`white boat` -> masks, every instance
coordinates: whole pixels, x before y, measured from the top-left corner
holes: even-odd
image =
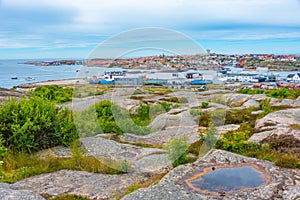
[[[27,81],[29,81],[36,80],[32,77],[26,77],[25,80]]]

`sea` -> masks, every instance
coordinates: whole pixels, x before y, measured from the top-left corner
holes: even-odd
[[[102,75],[105,71],[116,70],[120,70],[120,68],[113,68],[109,70],[104,68],[98,67],[87,67],[80,65],[71,65],[49,66],[38,66],[26,64],[23,64],[28,61],[33,61],[31,60],[18,60],[0,60],[0,88],[7,88],[9,89],[15,86],[22,84],[29,83],[46,81],[51,80],[58,80],[87,77],[95,75],[97,76]],[[279,79],[286,78],[288,74],[296,72],[270,72],[279,77],[281,78]],[[36,61],[53,61],[53,59],[47,60],[33,60]],[[34,80],[26,80],[27,77],[30,77]]]
[[[66,79],[77,78],[78,74],[75,70],[79,70],[84,66],[78,65],[72,65],[50,66],[39,66],[24,64],[23,63],[30,60],[0,60],[0,88],[11,88],[18,85],[26,83],[38,82],[52,80],[57,80]],[[34,80],[26,80],[27,77],[30,77]]]

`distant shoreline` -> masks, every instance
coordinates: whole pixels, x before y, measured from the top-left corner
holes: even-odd
[[[39,86],[50,85],[56,85],[65,86],[74,85],[80,83],[85,82],[83,78],[73,78],[69,79],[53,80],[42,81],[40,82],[27,83],[18,85],[17,88],[24,89],[30,89],[35,88]]]

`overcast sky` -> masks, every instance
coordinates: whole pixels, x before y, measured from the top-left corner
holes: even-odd
[[[214,52],[231,54],[240,53],[284,53],[289,54],[300,53],[300,0],[295,0],[0,0],[0,59],[15,58],[84,58],[98,45],[102,42],[121,32],[133,29],[147,27],[154,27],[170,29],[180,32],[192,38],[205,49],[210,49]]]

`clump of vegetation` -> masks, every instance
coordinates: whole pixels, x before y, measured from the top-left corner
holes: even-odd
[[[266,92],[262,89],[255,89],[247,88],[243,88],[239,90],[238,89],[238,93],[245,94],[252,94],[250,95],[259,94],[263,94]]]
[[[59,195],[55,197],[51,198],[51,200],[89,200],[91,199],[85,196],[83,196],[72,194],[61,194],[63,195]]]
[[[69,146],[78,137],[73,120],[71,111],[69,109],[56,106],[55,103],[38,97],[30,97],[29,99],[23,98],[18,100],[14,99],[10,99],[6,102],[0,105],[0,129],[2,136],[4,146],[10,149],[30,152],[59,145]]]
[[[260,114],[259,115],[258,117],[261,118],[274,111],[274,110],[270,104],[271,99],[268,98],[264,100],[259,103],[259,106],[261,110],[262,110],[264,111]]]
[[[222,95],[215,95],[217,96],[213,96],[210,100],[210,102],[216,103],[224,105],[228,105],[227,104],[226,98]]]
[[[175,167],[181,164],[184,164],[189,162],[189,160],[187,156],[187,152],[188,146],[189,146],[187,142],[188,138],[185,136],[186,137],[176,138],[172,139],[167,147],[167,149],[169,157],[173,162],[173,166]]]
[[[116,174],[127,173],[122,169],[123,163],[119,161],[105,160],[99,160],[93,157],[88,157],[84,155],[81,151],[80,146],[76,141],[71,145],[72,157],[68,158],[59,158],[51,156],[45,157],[43,158],[36,154],[29,154],[22,151],[14,152],[10,150],[7,151],[5,156],[3,159],[2,171],[2,175],[0,178],[0,182],[4,182],[11,183],[15,182],[24,178],[36,175],[58,171],[64,169],[81,171],[85,171],[95,173]]]
[[[191,109],[190,112],[191,115],[195,116],[199,116],[203,114],[202,110],[200,109]]]
[[[211,114],[209,112],[205,112],[200,115],[198,121],[199,119],[199,124],[200,126],[209,127],[211,123]]]
[[[247,152],[253,148],[255,149],[257,147],[256,144],[257,143],[254,143],[250,145],[247,142],[251,135],[251,131],[250,133],[251,128],[249,124],[245,123],[243,123],[240,129],[236,131],[229,131],[228,133],[221,136],[221,140],[218,141],[216,145],[216,148],[218,148],[232,152],[244,155]]]
[[[84,134],[86,132],[92,133],[94,135],[100,133],[113,133],[118,134],[129,133],[133,133],[139,135],[148,135],[151,131],[147,126],[151,121],[154,117],[171,109],[171,104],[165,102],[159,103],[152,105],[145,104],[141,104],[134,114],[130,113],[126,110],[121,108],[110,101],[106,100],[98,103],[84,111],[75,114],[75,119],[79,119],[77,125],[79,132]]]
[[[298,154],[292,151],[293,148],[298,148],[299,142],[290,140],[292,138],[285,140],[281,138],[275,139],[270,137],[267,145],[263,145],[256,143],[248,143],[248,140],[251,136],[253,132],[252,127],[249,123],[243,123],[240,128],[236,131],[231,131],[226,134],[222,135],[221,139],[216,143],[216,148],[221,149],[235,153],[256,158],[261,159],[272,161],[277,165],[281,167],[295,168],[299,168],[300,158]]]
[[[207,108],[209,104],[208,102],[202,102],[201,107],[203,108]]]
[[[279,89],[266,90],[262,89],[256,89],[244,88],[239,90],[238,92],[244,94],[265,94],[269,97],[278,98],[284,98],[295,99],[299,97],[300,95],[300,89],[298,88],[292,89],[288,89],[284,87],[282,87]]]
[[[56,103],[62,103],[67,102],[72,100],[73,90],[72,88],[64,88],[60,86],[54,85],[46,85],[44,86],[39,86],[33,91],[33,95],[36,97],[39,97],[43,99],[53,101]]]
[[[231,110],[226,112],[225,120],[225,124],[240,124],[244,122],[255,122],[256,117],[251,114],[251,112],[255,110],[255,108],[250,108],[246,109],[241,109],[243,110],[237,109]]]

